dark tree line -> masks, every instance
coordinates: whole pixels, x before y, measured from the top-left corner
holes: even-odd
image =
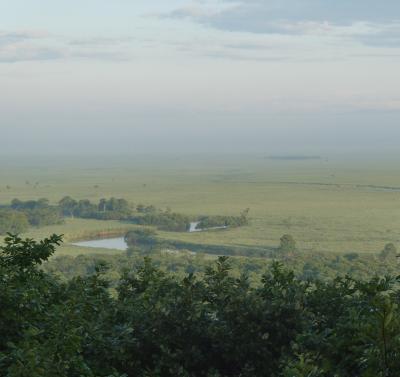
[[[69,217],[90,218],[102,220],[127,220],[131,216],[132,210],[130,204],[124,199],[116,198],[104,199],[100,199],[98,203],[93,203],[87,199],[78,201],[68,196],[60,200],[58,204],[61,211],[64,216]]]
[[[248,209],[239,216],[192,217],[174,212],[169,209],[164,210],[158,209],[152,205],[148,206],[141,204],[134,206],[125,199],[112,197],[108,199],[103,198],[97,202],[93,202],[87,199],[76,200],[69,196],[65,196],[55,205],[51,205],[47,199],[22,201],[15,198],[10,205],[0,206],[0,235],[8,232],[19,233],[26,231],[29,226],[44,226],[62,223],[65,218],[75,218],[128,221],[135,224],[153,226],[160,230],[182,232],[189,230],[191,221],[199,221],[199,228],[204,228],[218,226],[228,226],[233,227],[247,225]]]
[[[153,226],[160,230],[169,231],[182,232],[187,231],[190,227],[190,222],[199,221],[198,227],[203,229],[222,226],[233,227],[243,226],[248,224],[248,208],[238,216],[208,216],[194,217],[174,212],[169,209],[163,210],[151,205],[148,206],[141,204],[134,206],[130,204],[124,199],[111,198],[109,199],[102,199],[97,203],[93,203],[88,200],[75,200],[68,196],[59,201],[59,206],[64,216],[70,217],[91,218],[103,220],[122,220],[131,222],[140,225]]]
[[[44,198],[34,201],[21,201],[17,199],[14,199],[11,204],[11,208],[17,211],[24,213],[27,217],[30,225],[39,227],[49,225],[62,223],[63,221],[59,208],[55,206],[50,205],[48,200]]]
[[[13,200],[10,205],[0,207],[0,234],[6,234],[7,232],[18,233],[24,232],[28,230],[29,226],[39,227],[48,225],[59,224],[63,222],[63,217],[58,206],[54,206],[50,205],[48,200],[43,198],[44,199],[24,201],[16,199]]]
[[[190,225],[191,217],[177,213],[172,212],[168,210],[164,211],[154,209],[153,211],[146,212],[141,215],[131,217],[132,222],[139,225],[143,225],[154,226],[161,230],[169,231],[184,232],[188,230]]]
[[[59,201],[57,205],[51,205],[48,200],[44,198],[37,200],[22,201],[18,199],[13,199],[10,205],[4,205],[0,207],[0,234],[6,234],[7,232],[16,233],[21,233],[27,231],[30,226],[39,227],[63,223],[65,217],[69,217],[90,218],[104,220],[128,220],[133,215],[129,203],[124,199],[111,198],[109,199],[102,199],[97,203],[93,203],[88,200],[81,200],[77,201],[69,197],[65,197]]]
[[[249,219],[248,221],[249,208],[245,209],[239,216],[203,216],[199,218],[199,222],[196,228],[199,229],[208,229],[224,227],[229,227],[233,228],[248,225]]]

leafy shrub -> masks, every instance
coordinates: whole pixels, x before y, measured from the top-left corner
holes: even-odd
[[[0,209],[0,235],[8,233],[15,233],[13,234],[25,232],[29,226],[29,222],[27,216],[23,213],[11,210],[5,209]]]

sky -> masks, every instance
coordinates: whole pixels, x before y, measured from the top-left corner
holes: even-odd
[[[400,131],[400,2],[396,0],[215,0],[0,0],[0,154],[159,153],[246,153],[289,154],[306,153],[319,154],[348,152],[377,154],[397,150]]]

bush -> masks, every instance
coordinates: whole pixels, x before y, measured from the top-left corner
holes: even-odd
[[[168,231],[183,232],[189,230],[190,221],[190,217],[180,214],[167,211],[161,212],[150,212],[143,215],[134,217],[131,219],[133,223],[141,225],[156,226],[158,229]]]
[[[0,209],[0,236],[7,233],[11,233],[16,234],[24,232],[29,228],[29,222],[27,216],[23,213],[11,210],[5,209]]]
[[[197,226],[198,229],[207,229],[227,227],[237,227],[244,226],[248,224],[248,217],[249,209],[247,209],[242,212],[240,216],[209,216],[201,217],[199,222]]]

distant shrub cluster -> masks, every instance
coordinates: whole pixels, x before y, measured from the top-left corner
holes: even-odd
[[[136,224],[143,225],[156,226],[159,230],[182,232],[187,231],[189,228],[191,219],[187,216],[169,211],[161,211],[154,209],[153,211],[144,213],[143,215],[134,216],[131,218],[132,222]]]
[[[169,210],[160,210],[153,206],[147,206],[140,204],[135,207],[123,199],[112,198],[108,199],[102,199],[97,203],[93,203],[88,200],[83,200],[77,201],[69,197],[65,197],[59,202],[59,206],[64,216],[98,219],[101,220],[119,220],[128,221],[136,224],[154,226],[161,230],[174,231],[185,231],[188,229],[190,218],[182,214],[174,213]]]
[[[0,234],[6,234],[7,232],[16,233],[24,232],[31,226],[37,227],[56,224],[61,224],[63,221],[63,217],[58,207],[50,205],[48,200],[44,199],[24,201],[14,199],[10,205],[0,207]]]
[[[42,226],[57,224],[61,224],[63,220],[60,210],[57,206],[50,205],[48,199],[40,199],[36,201],[32,200],[28,201],[21,201],[17,199],[14,199],[11,204],[11,209],[24,213],[27,217],[30,225],[39,227]]]
[[[29,222],[26,214],[12,210],[8,209],[0,209],[0,235],[6,234],[8,232],[15,234],[25,232],[29,227]]]
[[[72,217],[87,218],[103,220],[127,220],[131,216],[132,210],[130,204],[124,199],[111,198],[109,199],[100,199],[98,203],[93,203],[87,199],[78,201],[68,196],[60,200],[58,204],[64,216]]]
[[[248,225],[248,217],[249,209],[245,209],[239,216],[206,216],[200,217],[199,222],[196,228],[199,229],[208,229],[226,227],[238,227]]]
[[[141,228],[143,229],[138,229],[130,231],[125,235],[125,241],[130,248],[134,248],[153,247],[157,245],[158,241],[156,237],[156,233],[153,229],[147,228]]]

